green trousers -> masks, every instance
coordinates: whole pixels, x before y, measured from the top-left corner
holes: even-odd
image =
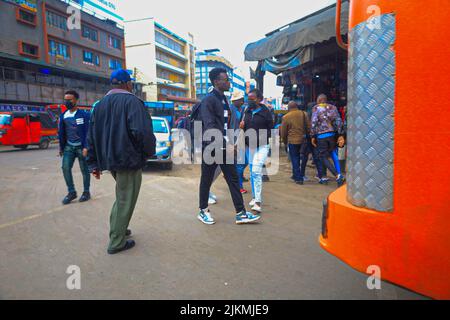
[[[138,170],[136,171],[123,171],[111,172],[116,182],[116,200],[111,210],[110,223],[110,238],[109,249],[112,250],[120,249],[124,247],[126,243],[126,232],[128,227],[136,205],[140,190],[142,181],[142,170]]]

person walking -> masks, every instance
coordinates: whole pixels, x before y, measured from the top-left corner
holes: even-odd
[[[78,109],[77,104],[80,95],[74,90],[70,90],[65,93],[64,99],[67,110],[61,115],[58,126],[59,148],[60,146],[59,154],[62,158],[62,168],[63,174],[68,190],[68,195],[62,200],[63,205],[67,205],[77,198],[77,194],[73,179],[72,170],[75,160],[78,159],[83,179],[84,190],[78,202],[85,202],[91,199],[90,188],[90,175],[86,161],[87,151],[87,137],[89,125],[90,114],[82,110]]]
[[[272,117],[272,120],[275,127],[276,116],[274,108],[270,103],[265,104],[265,105],[268,109],[269,110]],[[267,172],[266,164],[263,165],[263,170],[262,181],[265,182],[270,182],[270,180],[269,176]],[[271,151],[273,150],[269,150],[269,158],[271,155]]]
[[[234,141],[229,141],[227,134],[231,119],[230,110],[230,106],[224,93],[230,90],[230,81],[226,70],[222,68],[215,68],[209,74],[210,80],[214,87],[212,91],[202,100],[200,108],[200,116],[203,127],[203,134],[217,132],[223,133],[219,141],[203,142],[203,151],[212,143],[219,143],[222,147],[218,155],[215,153],[211,155],[214,159],[205,159],[205,152],[203,152],[201,170],[201,176],[199,196],[199,203],[200,211],[197,217],[204,224],[211,225],[215,223],[208,206],[208,201],[210,194],[210,190],[216,171],[219,165],[230,190],[236,212],[236,224],[244,224],[256,222],[260,219],[260,215],[255,215],[246,211],[243,198],[239,186],[238,176],[235,163],[227,163],[226,150],[231,148],[234,151]]]
[[[132,235],[128,227],[138,199],[142,180],[142,169],[146,164],[146,160],[155,154],[156,144],[156,139],[153,133],[152,119],[145,106],[143,101],[131,93],[133,88],[130,75],[127,71],[119,69],[113,72],[111,76],[111,84],[113,89],[107,93],[105,97],[99,101],[91,116],[91,120],[88,138],[88,156],[87,161],[91,172],[98,180],[103,171],[110,171],[116,182],[116,200],[112,208],[110,218],[110,240],[107,252],[113,254],[133,248],[136,243],[132,240],[127,240],[126,237]]]
[[[245,99],[243,92],[239,91],[233,94],[231,98],[230,110],[230,114],[229,129],[234,131],[235,135],[233,136],[235,139],[234,143],[236,151],[238,153],[237,146],[239,137],[240,125],[241,120],[243,115]],[[248,165],[248,161],[244,158],[245,154],[245,150],[242,155],[239,155],[236,160],[236,167],[238,174],[240,190],[242,194],[249,192],[243,188],[243,184],[244,180],[243,173],[245,169]],[[217,204],[218,198],[211,190],[209,197],[208,204],[211,205]],[[222,172],[219,165],[214,176],[213,183],[217,180]],[[238,159],[241,160],[239,156],[243,156],[242,157],[245,163],[243,164],[239,164]],[[240,170],[240,166],[242,166],[242,173]]]
[[[246,135],[246,145],[248,149],[252,191],[253,198],[249,205],[252,206],[252,210],[261,213],[262,211],[262,206],[263,168],[269,155],[270,147],[269,139],[271,138],[271,131],[274,125],[271,112],[262,102],[264,98],[262,94],[258,89],[250,90],[248,97],[248,106],[245,112],[244,119],[241,125]],[[256,141],[251,141],[252,132],[256,134]]]
[[[244,171],[248,165],[248,161],[245,155],[245,150],[237,150],[237,148],[240,136],[240,123],[243,116],[244,108],[245,100],[244,102],[245,97],[243,92],[239,91],[233,94],[231,98],[230,111],[230,125],[229,129],[234,131],[234,138],[235,152],[239,153],[236,160],[236,167],[238,174],[240,190],[241,194],[245,194],[249,192],[243,187],[244,177]],[[210,192],[208,203],[210,205],[217,204],[218,198],[213,192]],[[222,172],[220,166],[218,166],[213,180],[213,184],[219,177]]]
[[[233,94],[231,100],[232,104],[230,105],[231,109],[232,118],[231,119],[231,129],[235,130],[240,131],[240,124],[244,116],[245,108],[245,96],[242,91],[238,91]],[[241,193],[245,194],[249,192],[244,188],[243,183],[247,181],[244,176],[245,169],[248,167],[248,159],[245,150],[238,150],[239,154],[237,156],[237,169],[239,181],[240,189]],[[238,144],[238,140],[242,135],[236,134],[238,138],[236,139],[235,144],[236,145]]]
[[[304,182],[307,159],[304,152],[302,154],[303,145],[308,143],[307,140],[307,136],[311,128],[307,114],[299,109],[297,103],[291,100],[288,104],[288,113],[283,118],[280,133],[283,143],[288,146],[290,158],[292,164],[293,176],[295,183],[303,186]]]
[[[341,173],[338,156],[337,146],[342,147],[345,145],[345,139],[343,135],[343,125],[342,120],[335,106],[327,103],[327,96],[323,94],[318,96],[317,105],[313,108],[312,113],[311,134],[313,146],[317,147],[319,151],[319,156],[321,161],[326,167],[336,178],[337,183],[339,187],[343,185],[345,181],[344,177]],[[330,156],[333,160],[334,165],[328,160]]]

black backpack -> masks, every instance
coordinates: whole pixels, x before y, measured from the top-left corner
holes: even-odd
[[[186,130],[188,130],[191,136],[191,140],[193,139],[194,133],[194,123],[197,121],[202,121],[201,119],[201,115],[200,111],[201,103],[197,103],[197,104],[193,106],[192,111],[188,119],[185,120],[187,120],[185,126],[186,126]]]
[[[191,159],[193,159],[194,153],[195,152],[194,147],[194,131],[195,125],[194,127],[195,122],[199,121],[203,121],[201,119],[201,113],[200,111],[201,103],[198,103],[193,106],[192,111],[190,115],[186,120],[185,129],[189,132],[190,138],[189,140],[191,148]]]

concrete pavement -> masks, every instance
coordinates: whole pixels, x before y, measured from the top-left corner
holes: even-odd
[[[314,182],[299,187],[290,181],[290,167],[284,158],[279,174],[264,185],[265,204],[262,222],[256,225],[236,226],[231,200],[224,180],[220,179],[213,189],[219,198],[219,203],[211,209],[218,224],[206,227],[197,220],[199,170],[197,166],[174,166],[174,171],[168,172],[153,166],[145,172],[140,196],[131,226],[137,246],[133,250],[114,256],[107,255],[109,212],[114,200],[114,181],[108,173],[99,181],[92,180],[93,200],[82,204],[76,202],[63,208],[61,201],[67,192],[61,171],[61,160],[57,156],[58,148],[53,146],[47,150],[32,149],[23,151],[0,147],[0,285],[0,299],[334,299],[423,299],[419,295],[384,282],[380,291],[369,291],[366,286],[367,277],[355,271],[321,249],[317,240],[321,226],[321,203],[335,186],[321,186]],[[79,266],[81,271],[81,290],[68,290],[66,269],[72,265]],[[81,196],[82,178],[76,161],[74,172],[75,182]],[[247,194],[246,203],[251,200]]]

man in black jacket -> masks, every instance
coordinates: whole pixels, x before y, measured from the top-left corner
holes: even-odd
[[[155,154],[156,139],[153,133],[152,120],[143,102],[132,93],[132,85],[130,76],[126,70],[117,70],[112,73],[111,78],[112,90],[102,99],[97,103],[91,117],[88,138],[88,163],[90,171],[99,180],[102,171],[110,171],[116,182],[116,200],[111,211],[110,224],[110,240],[108,254],[113,254],[133,248],[136,242],[130,240],[126,240],[126,236],[131,235],[131,231],[127,229],[137,201],[142,181],[142,169],[145,165],[147,159]]]
[[[197,219],[208,225],[212,225],[216,222],[211,216],[208,206],[209,193],[216,169],[220,166],[230,190],[233,201],[236,211],[236,224],[245,224],[254,222],[260,219],[260,215],[255,215],[246,211],[242,195],[240,191],[238,177],[235,164],[226,162],[226,149],[230,149],[234,150],[234,140],[230,141],[227,136],[228,131],[231,119],[231,112],[229,104],[224,93],[230,90],[230,81],[226,70],[221,68],[215,68],[210,72],[209,76],[214,88],[203,100],[200,107],[200,115],[203,125],[204,135],[209,129],[211,134],[214,130],[222,134],[219,142],[222,147],[219,154],[212,155],[215,160],[211,162],[204,159],[209,155],[204,153],[202,159],[202,171],[200,187],[200,212]],[[204,148],[210,143],[204,141]],[[212,142],[218,143],[213,140]]]

